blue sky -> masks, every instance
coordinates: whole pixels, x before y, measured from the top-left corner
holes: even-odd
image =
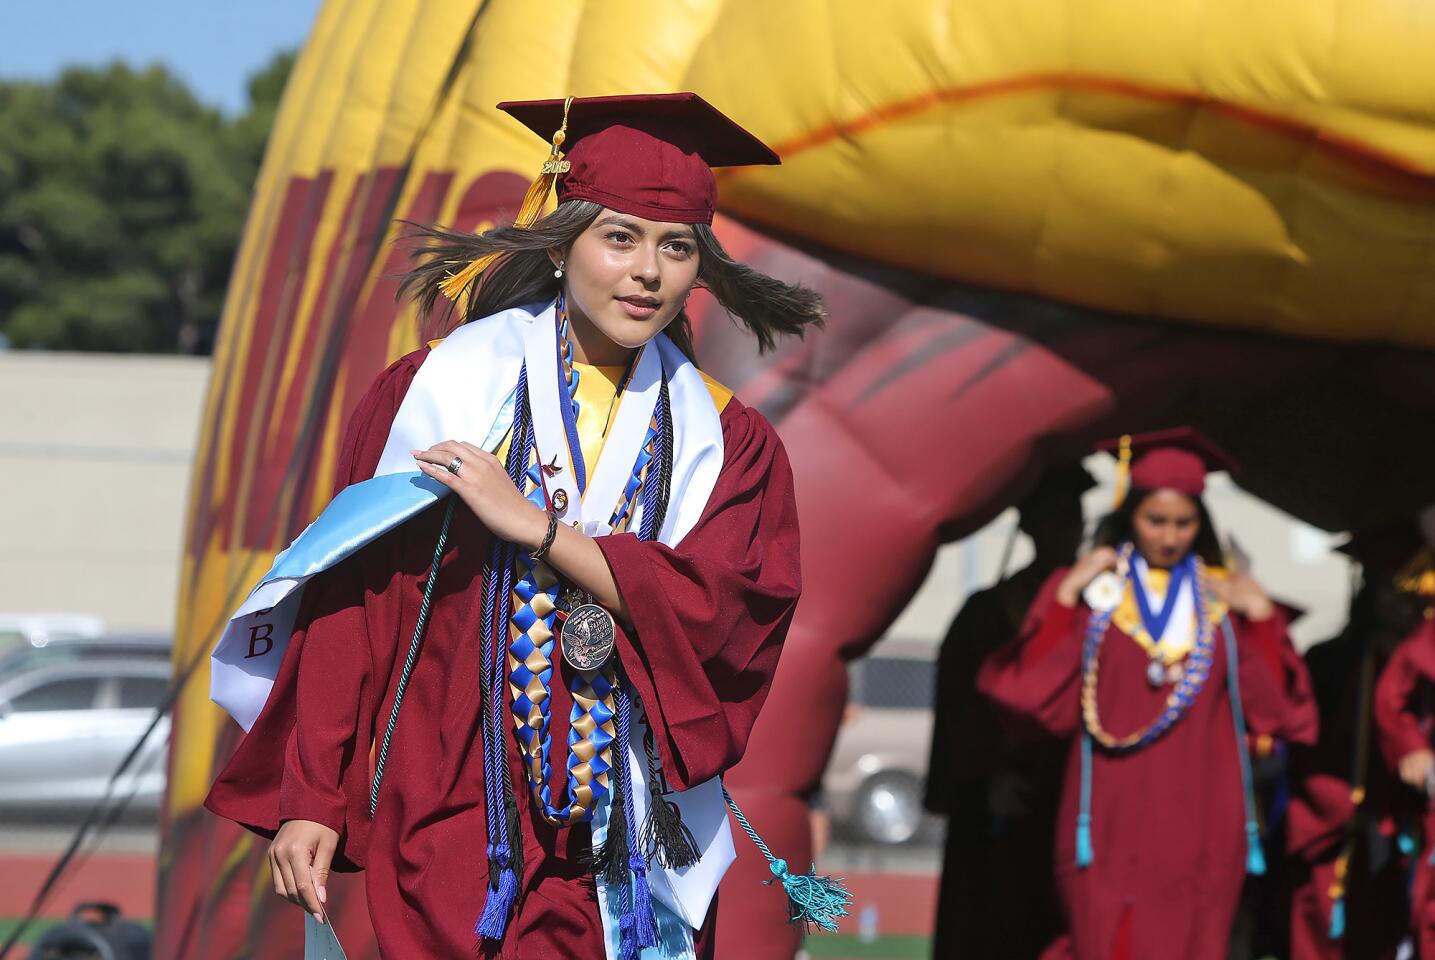
[[[201,100],[237,113],[246,102],[245,85],[247,77],[268,62],[277,51],[302,46],[321,0],[243,0],[237,3],[214,0],[12,0],[0,6],[0,78],[48,79],[69,65],[100,65],[118,58],[140,67],[159,61],[183,78]]]

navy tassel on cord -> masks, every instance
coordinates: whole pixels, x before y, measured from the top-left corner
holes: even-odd
[[[484,906],[473,930],[481,939],[501,940],[517,896],[521,869],[521,835],[505,757],[503,715],[506,650],[507,605],[512,594],[516,546],[495,538],[484,582],[480,644],[485,800],[485,815],[488,837],[489,882]],[[526,366],[521,369],[516,392],[516,403],[506,470],[515,486],[520,486],[533,437],[533,431],[527,399]]]
[[[852,899],[841,878],[815,874],[815,864],[808,874],[795,875],[790,872],[787,862],[774,856],[744,815],[724,785],[723,792],[726,803],[739,824],[767,859],[774,878],[764,883],[781,882],[789,902],[789,922],[803,924],[810,930],[813,925],[828,932],[837,932],[837,920],[847,915]]]
[[[638,849],[632,795],[631,775],[628,762],[628,750],[632,713],[632,702],[627,691],[627,684],[620,675],[614,686],[615,706],[615,736],[613,756],[618,792],[612,803],[606,845],[611,867],[613,862],[621,863],[624,869],[620,881],[620,927],[621,937],[620,946],[623,957],[637,957],[642,948],[658,945],[657,923],[647,877],[647,862]],[[623,845],[626,858],[620,860],[612,845],[618,827],[622,827]],[[621,823],[615,823],[619,818],[614,814],[622,809]]]

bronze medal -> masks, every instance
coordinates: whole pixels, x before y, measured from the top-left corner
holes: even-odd
[[[592,603],[585,603],[572,610],[564,622],[560,636],[563,655],[566,662],[577,671],[592,671],[600,669],[612,655],[615,645],[616,626],[612,615],[604,608]]]

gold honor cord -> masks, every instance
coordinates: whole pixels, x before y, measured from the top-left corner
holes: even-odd
[[[1198,677],[1194,671],[1188,671],[1167,696],[1161,713],[1147,725],[1124,737],[1113,737],[1101,724],[1097,702],[1099,675],[1099,647],[1090,658],[1084,672],[1081,697],[1082,716],[1087,732],[1106,749],[1116,751],[1130,750],[1151,736],[1169,715],[1186,709],[1204,684],[1206,678],[1204,670]],[[1209,661],[1214,648],[1214,629],[1210,618],[1198,610],[1198,625],[1199,635],[1192,654],[1193,658],[1205,657]],[[1203,562],[1198,555],[1195,559],[1196,587],[1207,606],[1211,603],[1207,573]],[[1122,580],[1129,584],[1130,550],[1123,552],[1119,569]],[[1226,669],[1236,669],[1236,664],[1228,664]],[[1167,603],[1175,599],[1167,597]]]

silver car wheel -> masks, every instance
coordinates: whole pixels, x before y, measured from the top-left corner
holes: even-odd
[[[869,840],[886,844],[900,844],[910,841],[920,829],[922,814],[917,781],[904,776],[878,775],[862,786],[858,802],[857,819],[862,832]]]

